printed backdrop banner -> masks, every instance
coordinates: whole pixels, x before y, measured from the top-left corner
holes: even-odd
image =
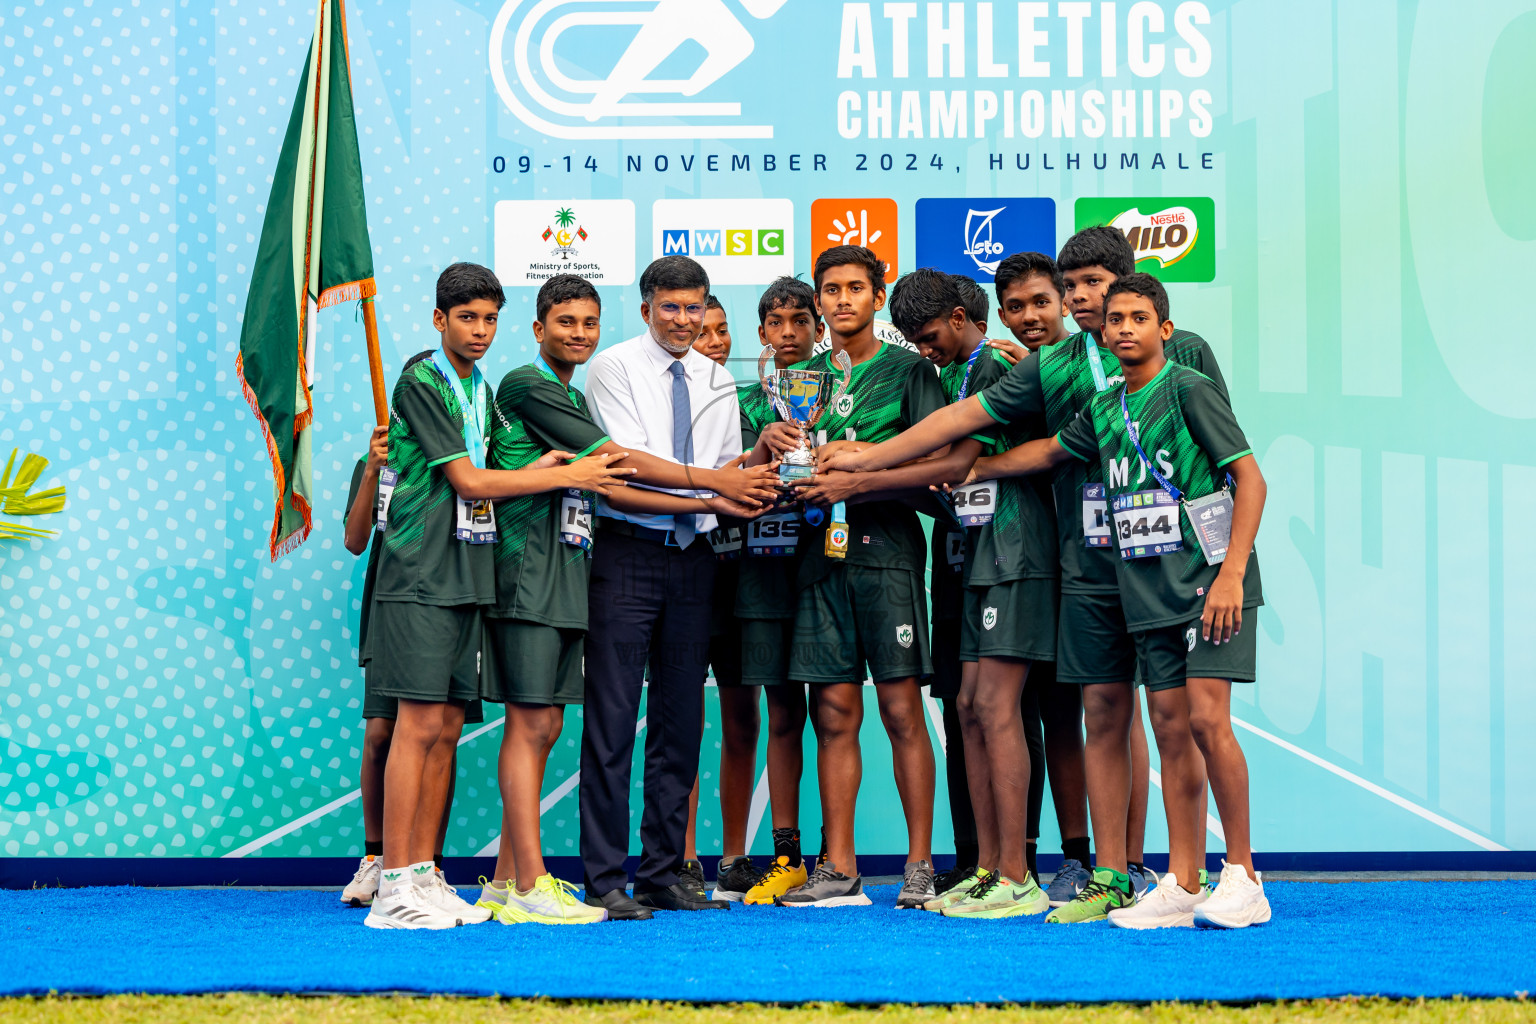
[[[1536,2],[1349,2],[889,3],[799,0],[351,0],[349,59],[384,352],[391,371],[429,345],[435,275],[461,258],[497,267],[510,298],[486,371],[492,379],[529,360],[536,285],[567,267],[600,282],[606,344],[639,333],[637,274],[658,253],[689,252],[709,267],[733,327],[738,378],[751,379],[759,288],[779,272],[807,274],[816,252],[843,241],[872,245],[897,273],[929,264],[989,282],[999,257],[1025,246],[1057,247],[1080,225],[1111,222],[1133,241],[1141,266],[1169,282],[1174,322],[1210,339],[1271,488],[1259,544],[1269,604],[1258,615],[1260,682],[1235,688],[1234,715],[1253,775],[1254,843],[1261,852],[1536,850],[1536,550],[1527,534],[1536,499],[1536,407],[1521,374],[1530,344],[1494,315],[1536,251],[1536,195],[1528,186],[1536,108]],[[70,496],[58,539],[0,542],[0,853],[9,857],[358,855],[362,682],[355,649],[363,564],[342,546],[342,501],[373,422],[363,333],[351,305],[321,311],[313,376],[313,535],[274,564],[268,561],[271,466],[233,369],[262,221],[314,24],[314,1],[164,3],[14,6],[0,16],[4,62],[0,444],[44,453]],[[464,736],[448,853],[493,850],[500,822],[494,772],[500,714]],[[858,832],[861,852],[905,850],[885,736],[870,714]],[[550,854],[575,853],[578,711],[571,710],[545,785],[544,842]],[[710,691],[699,846],[719,850],[717,709]],[[819,826],[813,772],[804,784],[807,837]],[[761,798],[751,818],[755,848],[768,848]],[[1148,849],[1164,843],[1155,788]],[[941,772],[938,849],[950,848]]]

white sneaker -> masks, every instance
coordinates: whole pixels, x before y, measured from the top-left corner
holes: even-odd
[[[352,880],[345,886],[340,895],[340,901],[354,907],[363,907],[371,904],[378,890],[381,872],[381,858],[374,856],[365,856],[360,861]]]
[[[1200,927],[1223,928],[1244,928],[1250,925],[1266,923],[1271,920],[1271,909],[1263,890],[1261,873],[1255,872],[1258,880],[1251,878],[1242,866],[1229,864],[1225,862],[1215,891],[1195,912],[1194,923]]]
[[[1157,885],[1144,894],[1134,905],[1109,911],[1108,918],[1110,924],[1117,927],[1140,930],[1193,926],[1196,909],[1210,897],[1203,889],[1195,893],[1186,892],[1179,884],[1175,874],[1167,873],[1162,875]]]
[[[427,900],[424,889],[407,883],[388,895],[376,896],[364,921],[367,927],[378,929],[412,929],[443,930],[459,926],[462,922],[458,915],[448,913]]]
[[[424,899],[444,913],[458,918],[464,925],[482,923],[490,919],[492,913],[489,909],[471,904],[459,897],[455,888],[448,883],[440,870],[434,869],[424,884],[418,883],[417,887],[421,890]]]

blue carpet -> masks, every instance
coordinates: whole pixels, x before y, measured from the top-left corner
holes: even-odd
[[[1507,996],[1536,988],[1536,882],[1401,882],[1335,884],[1271,882],[1267,888],[1276,918],[1268,925],[1237,932],[1125,932],[1100,924],[1048,927],[1038,918],[969,923],[894,909],[895,886],[870,887],[875,907],[816,910],[735,907],[729,912],[658,914],[654,921],[565,928],[489,924],[440,933],[372,931],[361,924],[365,911],[341,907],[334,893],[114,888],[0,892],[0,994],[229,991],[314,992],[413,991],[487,995],[766,1002],[1082,1002],[1118,1000],[1248,1000],[1376,994],[1394,996]]]

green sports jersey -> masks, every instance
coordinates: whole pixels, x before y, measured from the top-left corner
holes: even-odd
[[[370,532],[361,602],[361,608],[357,634],[359,654],[359,665],[365,665],[367,660],[366,642],[372,599],[377,576],[379,552],[382,545],[374,543],[374,533]],[[344,531],[351,511],[361,488],[367,461],[366,457],[357,460],[350,482],[343,520]],[[376,485],[374,507],[370,514],[370,522],[377,523]]]
[[[895,436],[946,404],[935,367],[913,351],[884,342],[874,356],[853,368],[848,392],[825,412],[815,428],[817,445],[841,439],[878,443]],[[849,544],[845,564],[884,568],[902,568],[921,574],[927,552],[924,534],[913,509],[900,501],[875,501],[848,505]],[[825,521],[820,528],[807,527],[801,538],[802,562],[799,584],[804,587],[825,575],[828,561],[824,553]],[[832,363],[830,349],[799,367],[842,375]],[[936,501],[934,515],[944,515]]]
[[[740,561],[738,582],[734,595],[734,611],[737,618],[752,619],[789,620],[794,618],[796,602],[795,582],[801,547],[797,547],[795,557],[745,557]],[[741,415],[742,450],[750,450],[755,447],[761,433],[778,418],[771,402],[757,383],[738,386],[737,392]]]
[[[495,549],[496,601],[485,615],[572,629],[586,629],[588,568],[585,549],[560,541],[562,507],[571,492],[553,491],[502,500],[496,503],[498,539]],[[526,467],[551,450],[567,451],[579,459],[610,440],[590,415],[584,395],[536,363],[510,370],[497,388],[487,468],[513,471]]]
[[[1126,407],[1139,435],[1141,448],[1188,501],[1216,493],[1226,482],[1225,466],[1252,452],[1223,391],[1207,375],[1169,361],[1149,383],[1126,397]],[[1183,548],[1166,554],[1126,560],[1112,547],[1127,626],[1134,631],[1188,623],[1203,611],[1205,595],[1220,569],[1206,562],[1182,502],[1176,508]],[[1120,399],[1126,388],[1123,383],[1095,396],[1086,415],[1078,417],[1058,434],[1058,441],[1070,454],[1099,466],[1111,506],[1120,497],[1139,493],[1162,500],[1165,493],[1136,450],[1126,426]],[[1256,552],[1250,552],[1244,582],[1244,608],[1263,603]]]
[[[433,605],[490,604],[495,598],[493,545],[473,545],[456,539],[456,495],[443,470],[444,464],[468,456],[463,433],[464,418],[454,388],[436,368],[428,351],[408,362],[393,391],[389,440],[389,465],[398,475],[388,511],[374,594],[375,600]],[[486,407],[489,411],[490,395],[486,385]]]
[[[1043,476],[1006,477],[996,480],[997,494],[991,523],[968,529],[965,586],[985,587],[1021,579],[1054,579],[1058,574],[1059,557],[1051,485]],[[983,456],[994,456],[1025,442],[1047,436],[1043,414],[1037,413],[1016,418],[972,437],[983,442]],[[1011,366],[997,350],[988,348],[970,369],[966,395],[982,393],[1009,374]],[[965,364],[958,360],[943,370],[941,376],[949,402],[959,401],[961,385],[966,376]]]
[[[1088,356],[1089,333],[1080,332],[1019,362],[1003,379],[979,395],[983,407],[996,419],[1005,424],[1044,412],[1047,436],[1058,433],[1084,409],[1098,392]],[[1085,484],[1103,482],[1096,465],[1072,460],[1056,468],[1052,479],[1063,592],[1114,592],[1118,587],[1115,565],[1119,557],[1112,548],[1088,548],[1083,538],[1082,495]],[[1213,352],[1203,338],[1191,332],[1176,329],[1163,347],[1169,361],[1191,367],[1210,378],[1224,396],[1227,390]],[[1117,359],[1107,348],[1098,348],[1103,369],[1110,387],[1123,381]]]

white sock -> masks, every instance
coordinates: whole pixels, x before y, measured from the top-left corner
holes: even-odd
[[[385,897],[393,896],[400,890],[412,885],[411,872],[409,866],[399,868],[382,868],[379,886],[379,895]]]
[[[433,883],[435,864],[431,859],[423,862],[416,863],[409,866],[409,872],[412,883],[419,887],[424,887]]]

